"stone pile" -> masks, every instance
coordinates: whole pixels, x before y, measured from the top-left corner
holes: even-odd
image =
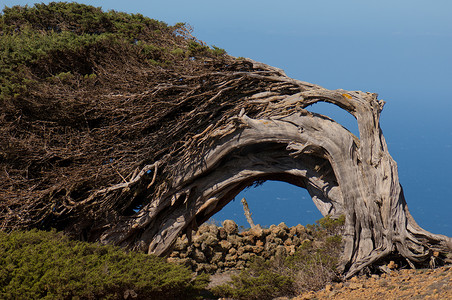
[[[204,272],[214,274],[212,273],[242,269],[249,264],[253,257],[259,256],[265,259],[269,258],[278,254],[285,254],[292,255],[303,243],[312,241],[309,230],[302,225],[298,225],[290,228],[283,223],[277,225],[273,225],[268,228],[262,228],[258,225],[245,231],[239,232],[239,228],[235,222],[231,220],[225,220],[222,227],[211,224],[203,224],[193,236],[191,244],[185,235],[177,239],[172,252],[167,260],[186,265],[192,268],[192,270],[199,273]]]

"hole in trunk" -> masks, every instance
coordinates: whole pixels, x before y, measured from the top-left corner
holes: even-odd
[[[328,117],[334,120],[345,128],[359,138],[360,137],[359,132],[358,125],[357,121],[354,116],[349,113],[345,110],[333,104],[325,102],[318,102],[305,108],[311,112],[323,115]]]

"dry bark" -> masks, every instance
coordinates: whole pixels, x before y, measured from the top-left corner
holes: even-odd
[[[254,222],[252,218],[252,213],[251,213],[247,202],[245,198],[242,198],[241,202],[243,206],[244,212],[246,219],[250,226],[250,228],[256,227],[255,226]]]

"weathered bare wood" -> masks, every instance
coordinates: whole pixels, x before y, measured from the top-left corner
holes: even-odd
[[[322,214],[337,216],[345,213],[346,219],[344,237],[345,245],[341,266],[348,277],[397,250],[408,261],[418,263],[429,260],[432,250],[450,251],[450,239],[444,236],[431,234],[421,229],[410,216],[398,180],[396,164],[389,154],[379,124],[379,116],[384,104],[375,94],[339,90],[331,91],[315,86],[309,90],[303,83],[296,83],[302,85],[299,93],[282,97],[272,92],[263,92],[250,96],[247,101],[253,105],[265,105],[259,119],[254,119],[247,116],[243,107],[238,115],[230,117],[227,123],[214,129],[210,125],[203,133],[196,135],[207,147],[200,157],[193,157],[185,162],[180,172],[173,173],[172,189],[162,196],[159,207],[170,201],[173,206],[182,195],[184,200],[179,202],[183,209],[175,207],[171,214],[159,215],[152,202],[147,209],[147,221],[142,226],[148,226],[151,220],[160,220],[154,224],[158,229],[149,241],[143,241],[143,246],[150,242],[148,252],[162,254],[169,249],[176,236],[186,228],[191,228],[193,223],[201,223],[218,211],[245,187],[257,180],[273,179],[286,181],[307,189]],[[323,116],[311,113],[304,109],[319,101],[330,102],[346,110],[357,118],[360,135],[360,139],[332,120]],[[103,237],[109,242],[117,239],[107,232]],[[269,76],[270,80],[278,80],[275,76],[285,76],[277,70],[278,75]],[[283,77],[281,81],[294,82]]]
[[[248,204],[245,198],[242,198],[241,202],[243,206],[245,216],[251,228],[255,227],[254,221],[253,220],[251,216],[253,214],[250,211]]]
[[[99,187],[87,192],[59,194],[61,201],[54,201],[62,210],[52,213],[52,190],[49,202],[39,209],[38,223],[46,216],[58,216],[64,225],[66,215],[73,218],[66,230],[81,233],[85,230],[88,239],[114,244],[162,256],[169,252],[178,235],[185,233],[190,236],[191,232],[230,202],[238,193],[258,180],[281,180],[306,189],[322,215],[338,216],[345,215],[344,244],[341,266],[344,276],[349,277],[369,266],[380,266],[388,256],[398,256],[412,266],[438,264],[445,253],[452,251],[452,240],[448,237],[427,232],[417,225],[409,212],[398,177],[397,165],[390,155],[379,122],[384,103],[375,94],[356,91],[328,90],[316,85],[290,78],[282,70],[250,60],[238,61],[231,58],[228,62],[237,66],[228,71],[229,65],[224,67],[225,71],[205,73],[200,75],[181,74],[173,85],[153,86],[148,93],[136,94],[132,98],[149,97],[142,105],[150,112],[158,107],[162,113],[139,115],[132,123],[140,128],[139,133],[144,135],[142,144],[147,146],[146,133],[162,126],[167,134],[151,141],[157,145],[163,145],[161,150],[150,146],[149,160],[141,159],[126,171],[117,169],[119,183]],[[310,112],[310,105],[323,101],[338,106],[355,117],[358,124],[359,138],[329,117]],[[173,99],[166,104],[166,98],[153,99],[162,93]],[[85,221],[88,214],[91,221]],[[15,216],[11,213],[8,220]]]

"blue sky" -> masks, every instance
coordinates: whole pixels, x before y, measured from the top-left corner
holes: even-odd
[[[284,69],[289,76],[333,89],[361,90],[378,93],[387,103],[382,114],[381,125],[391,154],[398,163],[400,180],[411,212],[419,224],[427,230],[452,236],[452,198],[450,190],[452,183],[452,92],[452,0],[419,1],[405,1],[319,0],[315,1],[293,0],[269,1],[241,0],[217,1],[213,0],[171,1],[131,1],[76,1],[78,2],[131,13],[138,13],[172,24],[179,22],[189,23],[194,29],[194,35],[208,44],[224,48],[230,55],[247,57]],[[267,225],[285,220],[290,225],[311,223],[320,216],[305,191],[289,185],[270,182],[258,188],[245,191],[255,222]],[[242,225],[246,225],[241,209],[240,200],[243,195],[239,195],[236,200],[215,216],[215,219],[234,218]],[[354,119],[325,107],[312,107],[328,114],[353,131],[356,126]],[[50,1],[0,1],[0,6],[23,5]]]

